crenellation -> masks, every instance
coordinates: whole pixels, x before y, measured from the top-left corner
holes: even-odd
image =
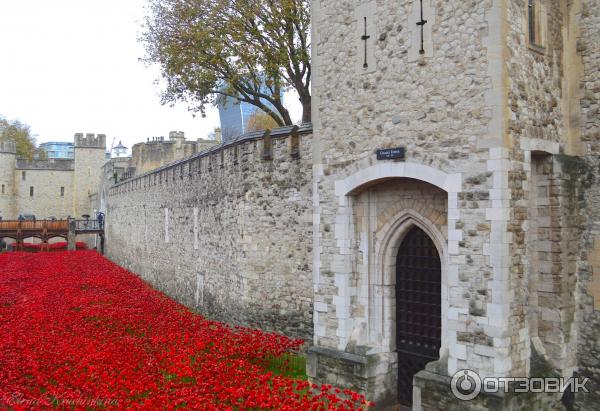
[[[106,151],[106,135],[102,134],[86,133],[84,137],[83,133],[75,133],[74,138],[75,148],[101,148]]]
[[[90,199],[90,195],[97,192],[101,167],[104,162],[105,135],[101,134],[87,139],[79,132],[75,138],[74,159],[68,159],[29,159],[16,157],[16,144],[11,141],[0,142],[0,190],[3,186],[3,191],[0,195],[0,211],[3,219],[17,219],[18,215],[30,214],[39,219],[52,218],[80,217],[84,214],[93,215],[95,203]]]
[[[35,159],[31,160],[22,158],[18,158],[16,164],[16,170],[49,170],[74,171],[75,165],[75,161],[72,159],[51,159],[43,160]]]
[[[0,141],[0,153],[12,154],[16,154],[16,144],[14,141],[8,140],[6,141]]]
[[[202,174],[204,164],[205,172],[212,172],[218,168],[228,169],[233,166],[237,166],[239,162],[248,163],[243,158],[250,155],[257,160],[257,141],[263,141],[265,136],[271,139],[271,156],[279,155],[299,159],[299,154],[293,152],[294,146],[287,141],[295,138],[298,145],[294,148],[298,150],[300,140],[311,131],[310,125],[304,125],[302,129],[295,127],[289,127],[274,130],[275,138],[271,137],[271,133],[251,133],[238,140],[210,148],[206,150],[168,164],[145,173],[133,176],[129,179],[114,184],[113,189],[132,181],[137,181],[146,177],[158,174],[160,180],[165,172],[165,182],[176,179],[177,175],[184,179],[183,167],[187,167],[191,171],[194,163],[198,163],[198,173]],[[264,159],[264,143],[260,143],[262,150],[259,158]],[[185,177],[189,179],[193,178],[194,173],[188,172]],[[239,160],[241,150],[242,161]],[[213,167],[216,163],[220,167]]]

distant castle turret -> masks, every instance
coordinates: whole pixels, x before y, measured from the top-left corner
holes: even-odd
[[[15,154],[16,154],[16,143],[13,141],[0,141],[0,153]]]
[[[88,133],[84,135],[83,133],[76,133],[74,137],[75,147],[96,148],[101,148],[106,149],[106,134],[98,134],[96,135],[92,133]]]
[[[211,140],[206,140],[202,139],[194,140],[186,140],[184,131],[170,131],[168,141],[163,137],[157,137],[149,138],[146,142],[135,144],[132,149],[132,156],[131,167],[136,174],[144,173],[164,165],[175,160],[186,157],[214,146],[218,142]]]
[[[104,154],[106,146],[106,134],[78,133],[74,135],[74,158],[29,159],[17,158],[15,141],[0,141],[0,210],[4,219],[16,219],[19,214],[32,214],[41,219],[50,217],[63,218],[69,216],[77,217],[86,214],[90,214],[93,208],[89,196],[99,190],[101,168],[104,162]]]

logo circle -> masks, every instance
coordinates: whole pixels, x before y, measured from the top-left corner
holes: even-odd
[[[454,396],[458,399],[464,401],[470,401],[476,398],[480,394],[482,387],[482,381],[479,375],[475,371],[466,369],[464,370],[460,370],[453,375],[451,382],[451,389]]]

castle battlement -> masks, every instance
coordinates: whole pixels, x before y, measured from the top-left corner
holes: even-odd
[[[281,158],[277,159],[285,162],[287,158],[299,159],[300,136],[312,134],[312,123],[306,123],[299,126],[287,126],[265,131],[250,132],[228,141],[211,147],[194,154],[172,162],[165,165],[137,175],[125,175],[124,180],[113,185],[110,192],[112,196],[139,189],[146,188],[152,185],[161,185],[164,179],[165,185],[169,179],[174,179],[177,174],[182,180],[195,174],[208,174],[232,166],[239,166],[239,158],[246,155],[255,155],[253,162],[263,163],[270,162],[274,159],[275,146]],[[156,176],[160,176],[157,180]]]
[[[172,140],[176,140],[180,139],[181,140],[185,140],[185,133],[182,131],[171,131],[169,134],[169,139]]]
[[[0,143],[0,153],[15,154],[16,154],[16,143],[13,141],[3,141],[1,142]]]
[[[75,161],[72,159],[42,159],[44,160],[37,159],[31,160],[27,159],[19,158],[16,163],[16,170],[43,170],[66,171],[74,171],[75,167]]]
[[[84,133],[75,133],[74,140],[75,148],[99,148],[106,149],[106,135],[102,134],[86,133],[84,137]]]
[[[0,141],[0,209],[4,219],[16,219],[19,214],[32,214],[39,218],[73,216],[79,216],[92,213],[96,205],[90,195],[96,193],[99,187],[101,168],[105,161],[104,148],[107,136],[101,134],[97,135],[91,134],[86,135],[78,134],[75,138],[75,147],[74,158],[46,157],[30,159],[17,156],[16,143],[12,141]],[[53,145],[57,144],[71,148],[71,144],[62,142],[48,144],[46,149],[54,151]],[[76,148],[91,148],[81,150]]]

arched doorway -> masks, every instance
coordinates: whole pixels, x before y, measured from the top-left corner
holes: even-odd
[[[425,368],[425,364],[439,359],[439,353],[441,345],[441,316],[442,312],[441,297],[442,286],[441,277],[441,262],[439,253],[432,239],[419,227],[413,226],[403,239],[398,251],[396,262],[396,346],[398,354],[398,392],[399,402],[404,405],[410,405],[412,401],[412,389],[413,375]]]

